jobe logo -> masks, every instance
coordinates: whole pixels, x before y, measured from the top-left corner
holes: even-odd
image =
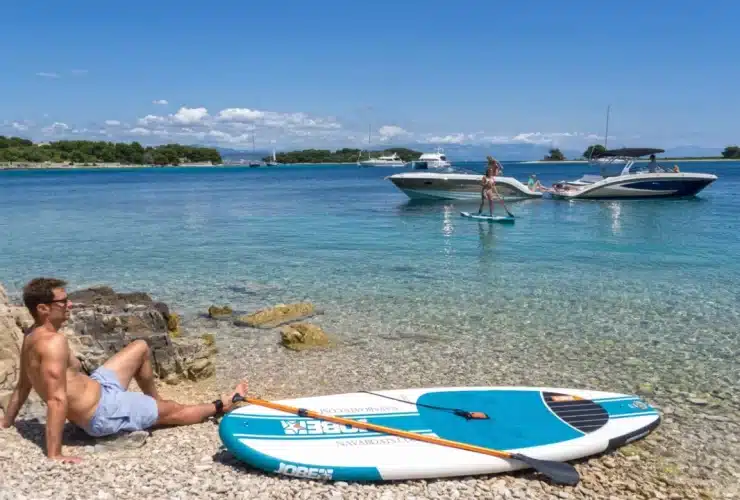
[[[283,463],[281,462],[277,471],[276,472],[278,473],[295,477],[332,480],[333,475],[333,469],[328,468],[308,467]]]
[[[285,420],[280,422],[286,435],[302,435],[339,434],[366,433],[367,430],[347,425],[343,425],[332,422],[313,420]],[[357,419],[358,422],[363,422],[367,423],[367,419]]]

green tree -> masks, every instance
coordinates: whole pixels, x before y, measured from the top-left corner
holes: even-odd
[[[740,147],[739,147],[735,145],[731,146],[727,146],[722,153],[723,158],[731,159],[740,158]]]
[[[147,164],[176,165],[182,162],[200,162],[209,161],[216,165],[223,162],[216,148],[209,148],[171,144],[153,147],[143,147],[139,142],[125,143],[117,143],[101,141],[76,141],[64,140],[42,145],[37,145],[27,139],[0,136],[0,162],[45,162],[100,163],[104,162],[128,164]]]
[[[549,161],[563,161],[566,159],[562,152],[561,152],[559,148],[554,148],[549,150],[549,154],[544,157],[544,160]]]
[[[600,154],[607,150],[606,149],[603,145],[599,144],[595,144],[597,145],[592,145],[590,146],[584,151],[583,156],[584,158],[589,159],[592,155],[595,156]]]

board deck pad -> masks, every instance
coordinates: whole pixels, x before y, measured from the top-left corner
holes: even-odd
[[[518,387],[457,387],[365,392],[286,400],[279,403],[317,412],[366,422],[400,430],[503,451],[520,452],[534,458],[564,461],[600,453],[645,437],[660,423],[660,417],[657,411],[637,396],[586,390]],[[520,462],[316,419],[294,415],[255,405],[249,405],[237,409],[224,416],[219,426],[219,434],[226,448],[238,459],[263,470],[291,476],[328,480],[365,481],[444,477],[505,472],[527,467]],[[488,418],[468,419],[454,413],[454,409],[472,412],[483,412]]]
[[[509,216],[501,216],[493,215],[495,216],[474,213],[468,212],[461,212],[461,215],[464,217],[478,220],[491,222],[514,223],[516,218]]]

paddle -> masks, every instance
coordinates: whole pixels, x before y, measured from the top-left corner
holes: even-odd
[[[526,464],[549,478],[555,483],[575,486],[579,481],[579,474],[573,466],[563,462],[535,459],[519,453],[511,453],[425,435],[418,434],[378,425],[335,416],[323,415],[307,409],[293,407],[273,402],[246,397],[237,394],[231,399],[234,403],[243,402],[294,414],[303,417],[308,417],[401,437],[483,454],[500,458],[517,460]]]
[[[506,212],[511,218],[515,218],[515,217],[508,209],[505,203],[503,198],[498,192],[494,183],[494,190],[496,194],[501,202],[503,207]]]

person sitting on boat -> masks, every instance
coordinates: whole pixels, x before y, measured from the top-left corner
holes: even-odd
[[[650,173],[655,173],[659,172],[664,171],[664,170],[661,165],[660,165],[656,162],[656,158],[654,154],[651,154],[649,158],[650,160],[647,166],[649,174]]]
[[[487,158],[488,165],[489,167],[493,166],[494,168],[494,176],[498,176],[502,174],[503,172],[503,167],[499,161],[492,157],[493,156],[488,155]]]
[[[535,174],[531,174],[528,181],[528,188],[532,191],[540,191],[545,192],[549,190],[543,186],[539,180],[540,179],[537,179]]]

